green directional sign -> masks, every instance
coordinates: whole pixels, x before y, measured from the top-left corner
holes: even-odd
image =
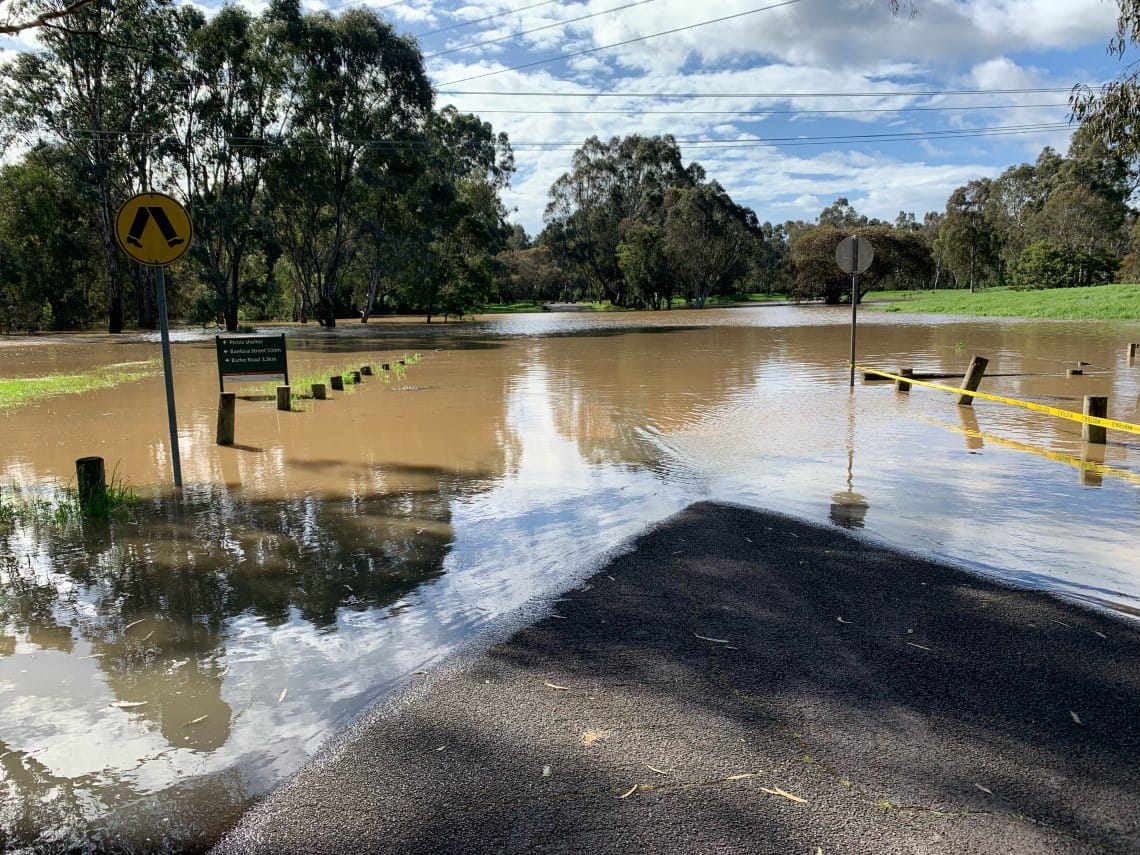
[[[276,381],[288,385],[288,376],[285,335],[268,336],[251,335],[215,337],[220,386],[224,392],[225,383]]]

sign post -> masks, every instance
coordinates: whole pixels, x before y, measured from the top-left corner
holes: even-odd
[[[192,224],[186,211],[176,200],[163,194],[143,193],[129,198],[118,211],[115,222],[115,231],[118,244],[128,256],[144,265],[155,268],[156,286],[162,348],[174,483],[177,488],[182,488],[182,480],[173,383],[164,274],[164,267],[181,257],[189,247],[193,234]]]
[[[858,295],[858,280],[859,274],[866,271],[873,260],[874,252],[870,243],[863,237],[856,235],[844,239],[836,248],[835,256],[840,269],[852,275],[851,305],[852,309],[850,340],[850,387],[854,388],[857,313]]]
[[[267,382],[274,381],[289,385],[285,335],[247,335],[227,337],[215,336],[220,390],[224,392],[226,383],[247,382]]]

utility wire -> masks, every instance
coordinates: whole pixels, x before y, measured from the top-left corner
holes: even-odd
[[[472,26],[525,11],[562,2],[562,0],[545,0],[537,3],[506,11],[470,21],[463,22],[422,33],[412,36],[417,39],[423,38],[465,27]]]
[[[422,59],[427,60],[460,52],[471,49],[514,39],[547,30],[563,27],[589,19],[625,10],[637,6],[657,1],[655,0],[636,0],[621,6],[596,12],[574,18],[556,22],[528,30],[518,32],[480,42],[473,43],[426,55]]]
[[[926,112],[1001,110],[1020,109],[1069,107],[1066,101],[1052,103],[999,105],[926,106],[840,109],[734,110],[719,111],[711,110],[641,110],[637,109],[621,110],[521,110],[468,108],[468,112],[480,115],[490,114],[529,115],[581,115],[594,116],[617,115],[633,116],[650,115],[705,115],[744,116],[845,114]]]
[[[784,0],[779,3],[668,30],[558,56],[510,67],[487,72],[440,84],[440,86],[455,85],[511,71],[520,70],[615,48],[693,29],[795,4],[803,0]]]
[[[961,95],[1031,94],[1042,93],[1069,93],[1072,87],[1041,87],[1037,88],[1018,88],[955,90],[904,90],[857,92],[828,91],[822,92],[734,92],[712,93],[697,92],[681,93],[647,92],[575,92],[541,91],[449,90],[437,88],[437,95],[481,95],[513,98],[522,97],[639,98],[671,99],[724,98],[773,98],[782,99],[840,97],[925,97]],[[440,84],[447,87],[454,84]]]

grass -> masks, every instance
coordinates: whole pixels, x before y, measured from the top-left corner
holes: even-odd
[[[64,375],[53,375],[29,378],[0,378],[0,410],[10,409],[34,403],[45,398],[62,395],[83,393],[111,387],[157,374],[159,369],[157,360],[106,367],[82,374]]]
[[[889,305],[866,305],[867,310],[962,315],[984,317],[1014,317],[1067,320],[1140,320],[1140,284],[1115,284],[1100,286],[1024,291],[996,288],[974,293],[962,290],[870,292],[863,300],[891,301]]]
[[[326,384],[326,391],[331,391],[328,387],[329,378],[339,374],[343,380],[344,393],[353,392],[356,385],[353,379],[353,372],[360,370],[359,364],[340,369],[335,369],[326,374],[307,374],[290,377],[291,398],[293,402],[313,399],[312,384],[322,383]],[[423,360],[422,353],[405,354],[401,357],[389,359],[390,369],[386,371],[380,366],[384,363],[376,363],[372,365],[374,376],[386,383],[390,383],[393,377],[399,379],[404,378],[406,367]],[[264,384],[254,387],[255,393],[271,397],[275,396],[277,384]],[[399,365],[399,359],[404,361],[406,365]]]
[[[542,304],[528,301],[505,304],[486,304],[480,311],[480,313],[533,313],[542,311]]]
[[[138,502],[137,492],[126,480],[113,473],[103,496],[83,507],[80,502],[78,490],[70,486],[56,489],[46,496],[27,495],[16,485],[6,488],[0,487],[0,529],[13,527],[17,524],[52,524],[63,525],[79,519],[105,520],[118,516]]]

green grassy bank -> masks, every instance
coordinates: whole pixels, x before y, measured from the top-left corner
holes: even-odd
[[[1069,320],[1140,320],[1140,284],[1115,284],[1102,286],[1026,291],[994,288],[975,293],[961,290],[870,292],[863,301],[891,301],[887,304],[865,305],[866,309],[875,311],[950,314],[985,317],[1015,317]]]
[[[0,378],[0,411],[29,404],[48,397],[92,391],[110,387],[156,374],[160,370],[156,360],[103,367],[90,372],[68,375],[54,375],[26,378]]]

